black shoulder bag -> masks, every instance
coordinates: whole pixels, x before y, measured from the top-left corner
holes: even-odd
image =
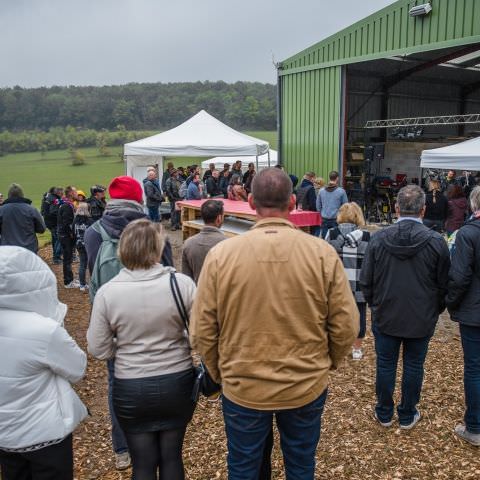
[[[221,385],[217,383],[213,380],[208,372],[203,360],[200,359],[200,361],[198,365],[194,367],[195,373],[195,380],[192,395],[192,399],[195,403],[198,401],[200,394],[209,397],[221,391]],[[188,335],[189,333],[189,320],[187,311],[185,307],[179,286],[176,277],[175,272],[171,272],[170,277],[170,285],[173,297],[178,311],[184,323]]]

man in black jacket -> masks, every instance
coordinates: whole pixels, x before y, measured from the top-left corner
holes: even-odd
[[[159,212],[159,208],[163,200],[163,193],[161,188],[157,179],[157,175],[155,170],[149,170],[147,174],[147,178],[144,182],[144,190],[146,198],[146,205],[148,209],[149,213],[149,218],[154,222],[159,222],[161,219]]]
[[[422,220],[425,210],[425,194],[417,185],[409,185],[399,192],[396,209],[399,218],[396,224],[373,235],[365,255],[359,283],[372,312],[372,330],[374,334],[377,357],[376,391],[377,399],[375,418],[384,427],[391,427],[394,410],[393,396],[400,346],[403,346],[403,371],[401,404],[396,408],[401,429],[411,429],[420,419],[420,413],[416,407],[420,399],[426,354],[440,313],[444,310],[450,262],[448,248],[442,236],[423,225]]]
[[[464,357],[464,382],[466,409],[464,419],[465,425],[456,425],[455,432],[458,436],[475,446],[480,447],[480,186],[476,186],[470,194],[470,205],[473,213],[469,220],[457,232],[455,240],[455,248],[452,259],[452,263],[449,274],[448,291],[446,301],[452,320],[459,323]]]
[[[62,187],[52,187],[48,193],[45,196],[42,202],[42,213],[46,226],[51,232],[53,258],[53,264],[58,264],[62,263],[62,251],[61,244],[58,237],[57,232],[58,211],[62,203],[63,189]]]
[[[90,193],[91,191],[91,197],[87,201],[89,208],[90,214],[93,221],[97,221],[101,218],[106,207],[105,194],[105,188],[99,185],[91,186]]]
[[[40,214],[31,204],[31,200],[24,198],[22,188],[17,184],[12,184],[9,189],[8,194],[8,198],[2,204],[0,208],[0,245],[10,245],[23,247],[35,253],[38,251],[38,243],[36,233],[43,233],[46,228],[43,220]]]
[[[63,279],[65,288],[75,288],[79,287],[79,283],[74,281],[72,267],[74,243],[73,221],[74,221],[74,202],[77,198],[76,188],[72,186],[65,187],[65,195],[58,211],[57,224],[57,231],[60,244],[61,243],[63,255]]]

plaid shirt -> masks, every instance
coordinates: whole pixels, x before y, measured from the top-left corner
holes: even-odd
[[[365,231],[360,230],[357,226],[353,224],[345,223],[329,230],[327,234],[326,240],[335,248],[341,259],[347,274],[353,294],[357,303],[365,303],[366,301],[359,284],[359,279],[363,261],[370,237],[370,233]]]

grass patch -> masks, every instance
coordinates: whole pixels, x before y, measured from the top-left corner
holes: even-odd
[[[113,177],[124,174],[125,170],[121,155],[123,151],[122,147],[109,147],[111,155],[107,156],[100,156],[98,149],[94,147],[77,149],[85,158],[85,165],[72,166],[71,156],[68,150],[48,151],[43,155],[39,152],[8,154],[0,158],[0,191],[6,196],[9,185],[14,182],[19,183],[23,188],[26,197],[31,199],[34,205],[39,209],[41,202],[42,194],[54,185],[64,186],[72,185],[82,190],[88,195],[90,187],[95,184],[107,185]],[[186,157],[172,157],[165,160],[174,162],[175,166],[187,166],[195,163],[199,165],[204,158]],[[245,132],[253,136],[269,141],[273,149],[276,147],[277,132],[257,132]]]

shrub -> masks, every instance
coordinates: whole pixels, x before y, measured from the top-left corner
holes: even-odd
[[[85,165],[85,156],[80,151],[76,150],[72,150],[71,152],[72,166],[80,166]]]

